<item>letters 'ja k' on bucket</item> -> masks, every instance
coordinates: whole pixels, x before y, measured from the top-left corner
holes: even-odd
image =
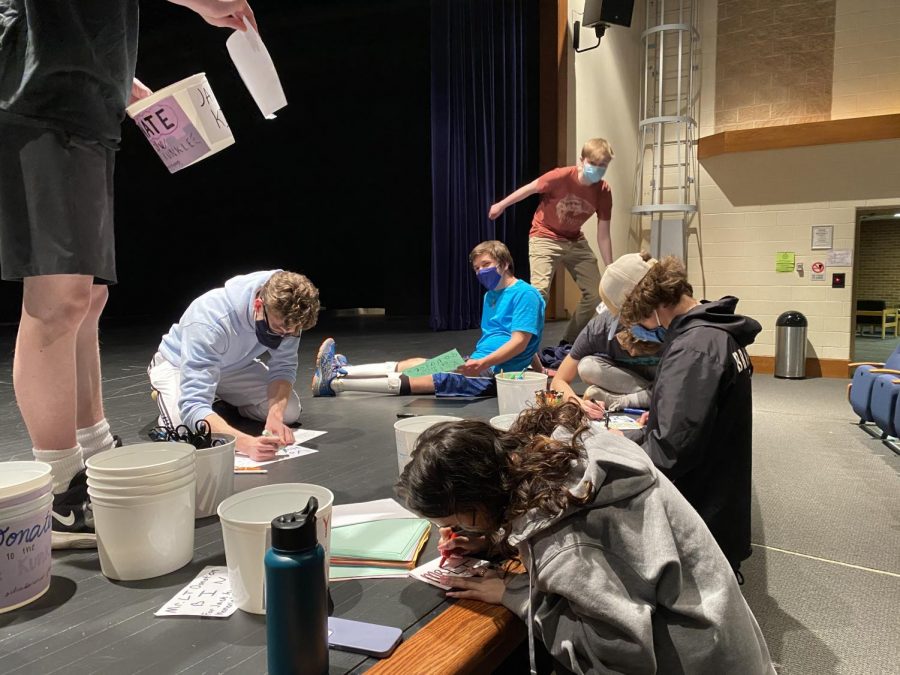
[[[262,486],[235,494],[223,501],[216,510],[221,521],[228,574],[233,597],[238,608],[250,613],[265,614],[265,577],[264,558],[267,550],[271,545],[271,521],[280,515],[296,512],[303,509],[312,495],[320,502],[316,517],[317,537],[325,552],[326,576],[330,561],[331,516],[334,497],[331,491],[319,485],[297,483],[285,483]]]
[[[234,138],[204,73],[199,73],[161,89],[148,97],[139,100],[126,108],[127,114],[133,119],[170,172],[174,173],[212,155],[234,143]]]
[[[428,428],[441,422],[460,421],[460,417],[437,415],[424,415],[398,420],[394,424],[398,463],[399,470],[402,474],[405,465],[409,462],[418,437]]]
[[[535,391],[546,389],[548,377],[546,374],[526,371],[519,373],[501,373],[496,376],[499,415],[517,414],[526,409],[535,405]]]
[[[52,482],[50,465],[42,462],[25,461],[0,462],[0,613],[10,611],[28,604],[39,598],[48,590],[51,578]]]

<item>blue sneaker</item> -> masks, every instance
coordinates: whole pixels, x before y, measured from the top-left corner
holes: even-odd
[[[335,353],[335,360],[341,371],[347,366],[350,365],[348,360],[346,356],[340,353]]]
[[[330,385],[339,374],[345,374],[335,352],[335,341],[329,337],[322,342],[318,351],[316,362],[316,368],[311,385],[312,392],[314,397],[331,396],[337,395]]]

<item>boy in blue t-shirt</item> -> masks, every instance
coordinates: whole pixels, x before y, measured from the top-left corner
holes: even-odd
[[[336,354],[334,339],[328,338],[320,345],[312,387],[313,396],[333,396],[346,390],[400,395],[433,393],[438,396],[459,397],[496,396],[495,371],[521,371],[528,367],[539,347],[544,324],[545,302],[535,288],[514,276],[513,260],[507,247],[500,241],[492,240],[481,243],[471,251],[469,258],[479,281],[489,291],[485,294],[481,323],[482,335],[468,359],[456,372],[413,377],[404,376],[401,372],[427,360],[419,358],[351,366],[342,355]]]

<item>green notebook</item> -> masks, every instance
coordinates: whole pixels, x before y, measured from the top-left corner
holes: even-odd
[[[366,566],[339,566],[331,565],[328,578],[332,581],[337,581],[345,579],[371,578],[386,577],[390,578],[403,577],[407,576],[407,570],[400,568],[368,567]]]
[[[331,558],[399,562],[408,562],[413,560],[421,546],[422,540],[430,530],[431,525],[429,521],[422,519],[388,519],[354,524],[334,528],[331,533],[330,552]]]

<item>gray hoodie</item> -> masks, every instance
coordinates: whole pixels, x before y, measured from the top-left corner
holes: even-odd
[[[537,631],[553,657],[575,673],[634,673],[759,675],[775,673],[763,635],[742,595],[730,565],[700,517],[667,478],[658,472],[641,448],[629,440],[602,430],[583,435],[587,458],[574,463],[568,488],[579,496],[590,490],[594,501],[551,517],[533,510],[513,523],[510,543],[518,547],[529,573],[510,578],[502,603],[529,624],[529,639],[533,651],[533,631]],[[571,435],[558,429],[553,437],[567,442]]]

